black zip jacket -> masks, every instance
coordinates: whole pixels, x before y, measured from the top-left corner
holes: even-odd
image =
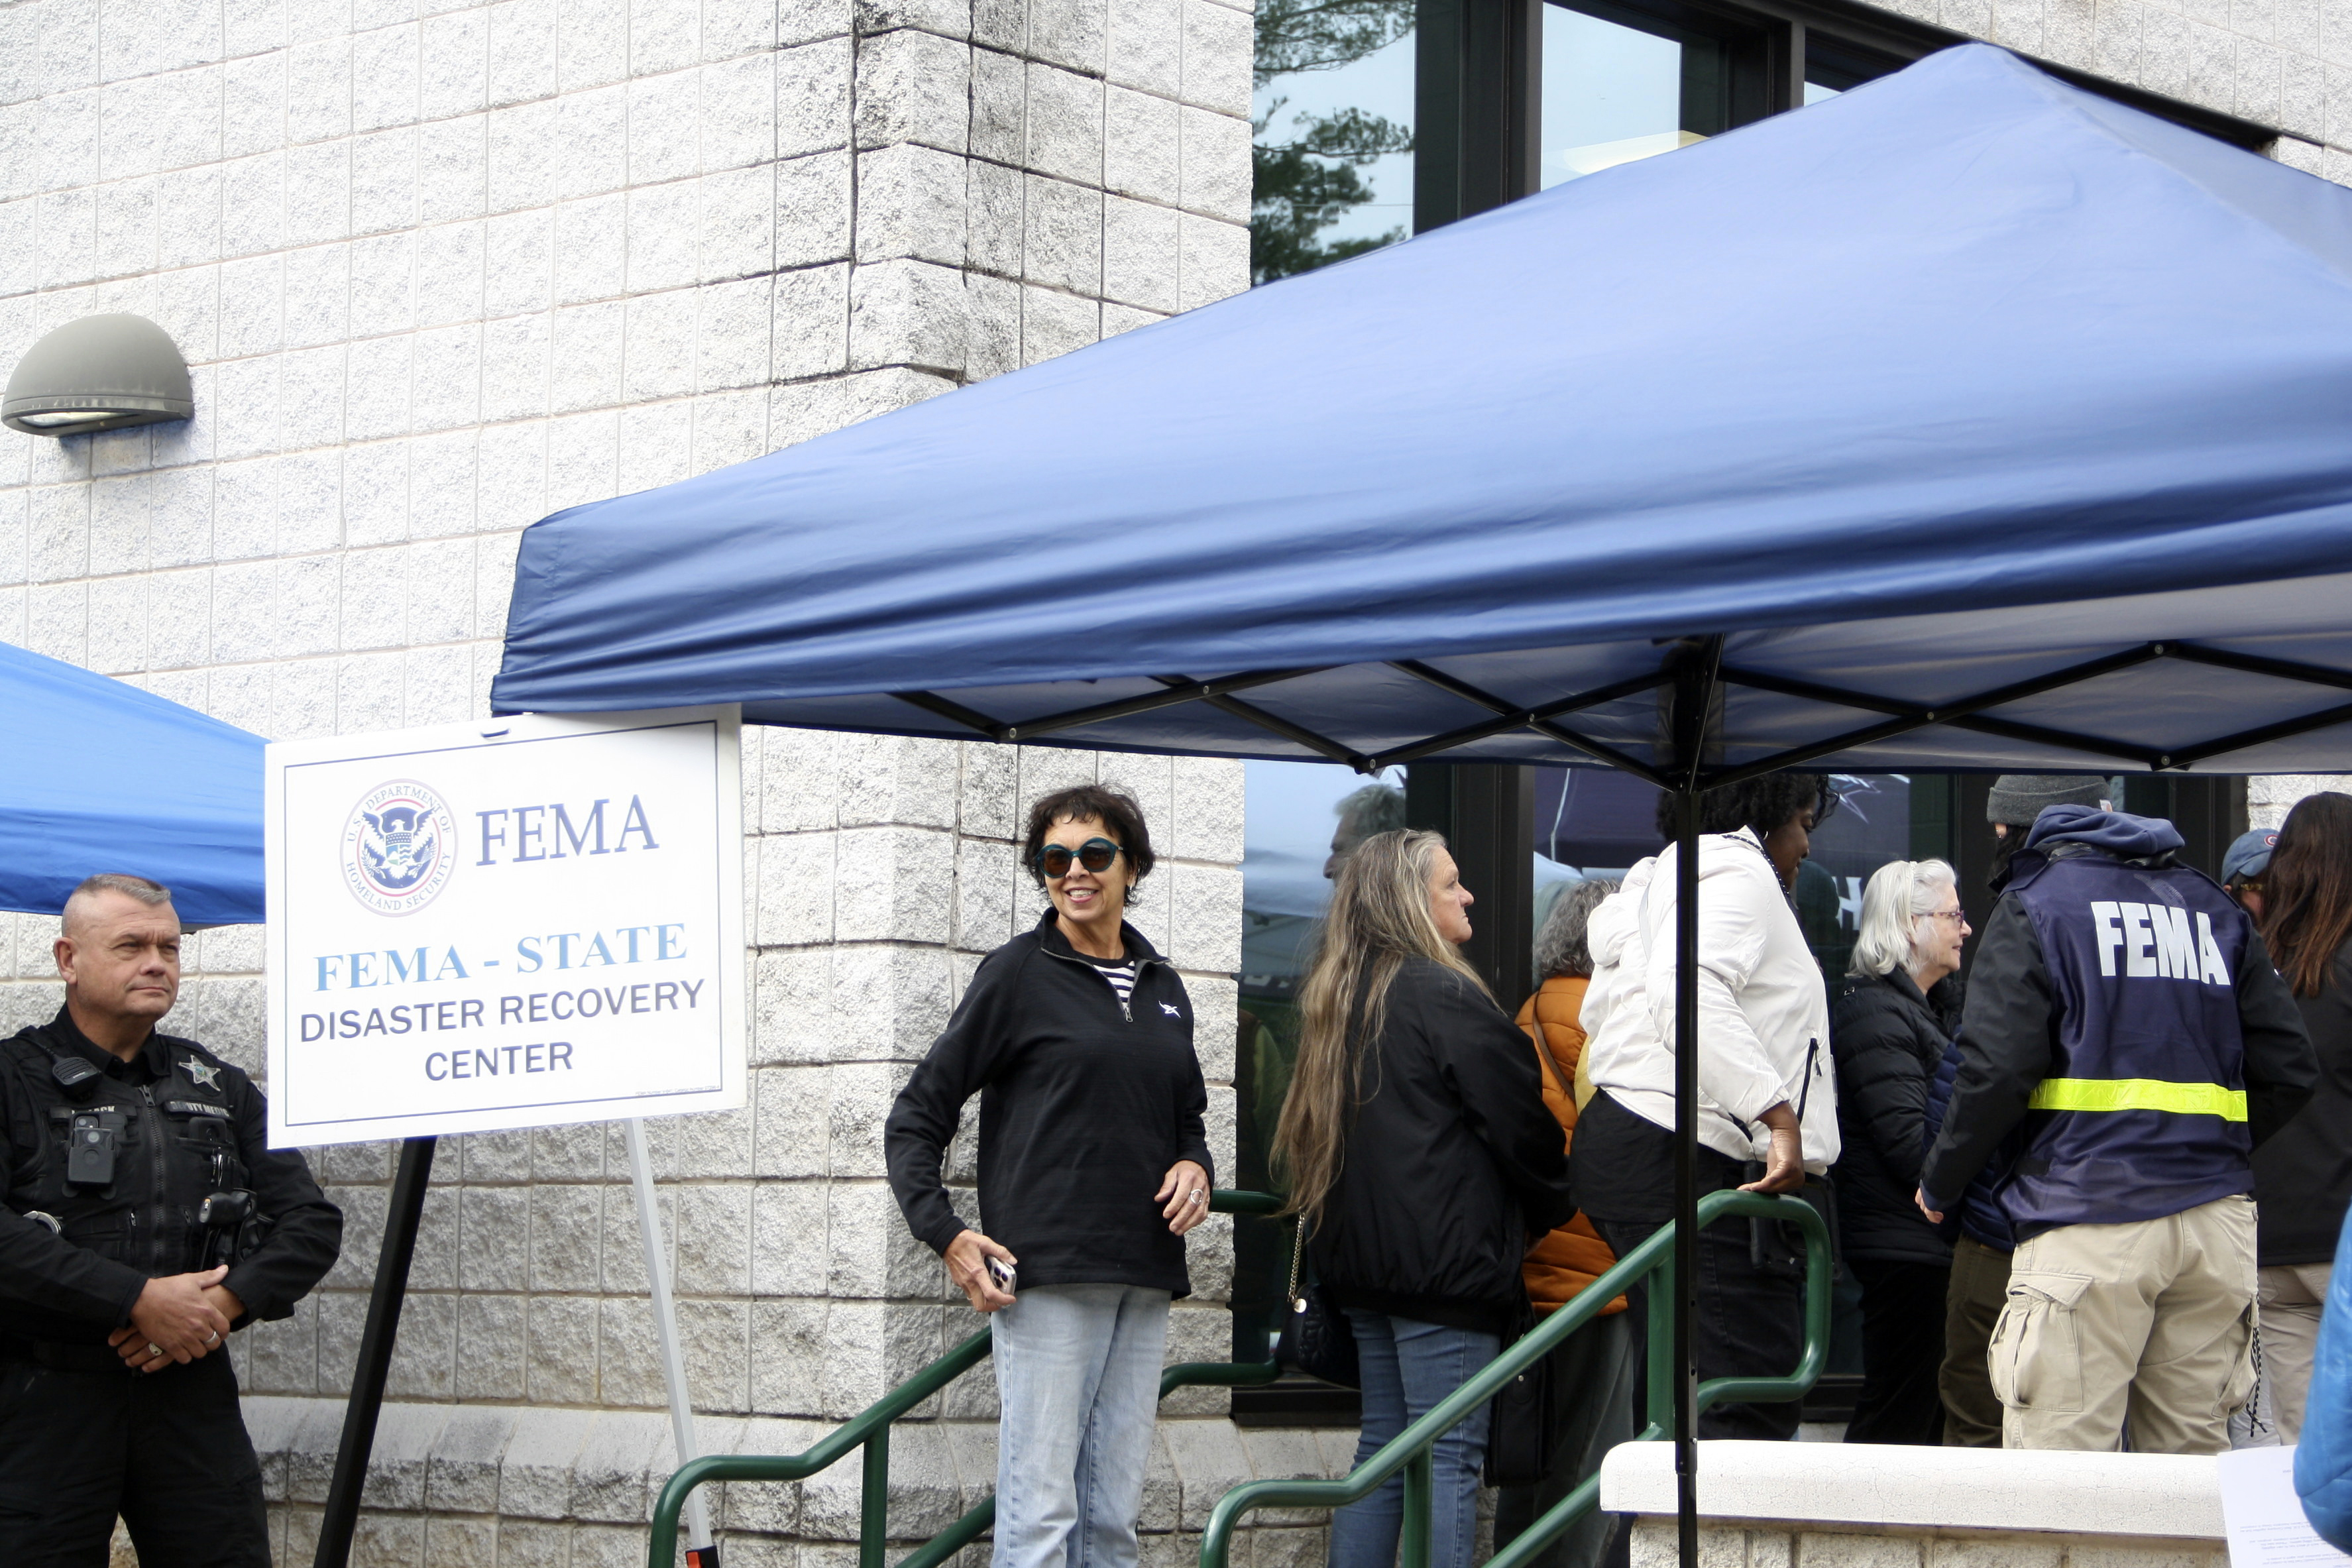
[[[1121,925],[1126,954],[1138,962],[1137,981],[1125,1009],[1107,978],[1071,947],[1049,909],[1037,926],[984,958],[949,1023],[896,1100],[886,1125],[886,1158],[892,1189],[915,1236],[941,1253],[967,1226],[952,1209],[940,1171],[966,1100],[980,1094],[979,1186],[982,1230],[1018,1258],[1016,1288],[1111,1282],[1189,1294],[1183,1238],[1171,1235],[1154,1196],[1171,1164],[1189,1159],[1214,1175],[1204,1130],[1207,1093],[1192,1044],[1193,1013],[1181,978],[1131,926]]]
[[[1507,1334],[1526,1302],[1521,1270],[1528,1240],[1562,1225],[1574,1214],[1559,1125],[1543,1101],[1538,1062],[1526,1036],[1475,984],[1433,961],[1408,959],[1390,987],[1382,1029],[1368,1048],[1339,1177],[1330,1191],[1310,1244],[1318,1278],[1339,1304],[1443,1325]]]
[[[2043,861],[2101,852],[2083,845],[2061,843],[2045,853],[2032,840],[2012,864],[2011,882],[1990,916],[1969,981],[1958,1066],[1947,1117],[1923,1166],[1921,1186],[1941,1208],[1956,1204],[2011,1131],[2026,1122],[2032,1093],[2052,1071],[2062,1019],[2059,994],[2031,917],[2017,891]],[[2238,1009],[2250,1142],[2259,1148],[2307,1101],[2315,1072],[2312,1049],[2293,996],[2273,966],[2258,934],[2249,931],[2231,972],[2231,990]],[[2121,863],[2163,868],[2174,864],[2168,854]],[[2015,1222],[2021,1243],[2053,1226]],[[2002,1185],[2015,1181],[2013,1160]]]
[[[341,1212],[320,1194],[299,1152],[268,1149],[266,1100],[247,1076],[191,1040],[155,1033],[128,1063],[88,1041],[63,1009],[50,1024],[0,1042],[0,1120],[9,1144],[5,1212],[0,1212],[0,1335],[74,1342],[99,1342],[125,1323],[147,1279],[200,1269],[208,1236],[197,1221],[205,1197],[215,1190],[249,1189],[265,1221],[257,1248],[232,1266],[223,1283],[247,1308],[238,1323],[287,1318],[338,1258]],[[68,1184],[65,1154],[72,1113],[101,1108],[122,1117],[110,1186]],[[53,1069],[60,1058],[84,1061],[101,1069],[79,1098],[59,1085]],[[61,1235],[29,1215],[37,1211],[58,1221]]]
[[[2317,1057],[2319,1078],[2312,1100],[2252,1156],[2258,1209],[2258,1262],[2262,1266],[2328,1263],[2334,1259],[2347,1205],[2352,1204],[2352,942],[2334,956],[2326,987],[2315,996],[2295,998]]]
[[[1842,1154],[1833,1173],[1843,1252],[1856,1258],[1943,1265],[1950,1262],[1951,1246],[1918,1210],[1915,1199],[1925,1147],[1923,1132],[1932,1079],[1958,1020],[1960,989],[1956,977],[1947,977],[1923,996],[1909,975],[1899,970],[1880,976],[1848,976],[1841,984],[1832,1013],[1832,1055],[1837,1073]]]

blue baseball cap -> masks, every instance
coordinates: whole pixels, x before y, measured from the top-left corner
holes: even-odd
[[[2242,835],[2231,845],[2223,858],[2221,880],[2225,884],[2263,875],[2266,870],[2278,838],[2278,830],[2257,828]]]

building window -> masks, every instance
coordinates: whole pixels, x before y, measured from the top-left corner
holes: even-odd
[[[1822,101],[1965,38],[1963,35],[1843,0],[1420,0],[1412,38],[1417,65],[1412,195],[1417,233],[1616,164],[1668,152],[1779,112]],[[2262,148],[2276,138],[2275,130],[2044,62],[2054,76],[2244,148]]]
[[[1763,29],[1729,21],[1696,26],[1620,5],[1549,4],[1541,8],[1538,179],[1541,188],[1691,144],[1766,113],[1765,70],[1769,44]]]
[[[1398,769],[1372,780],[1328,764],[1252,761],[1245,763],[1243,967],[1237,977],[1240,994],[1235,1071],[1237,1110],[1235,1184],[1252,1190],[1280,1191],[1268,1154],[1298,1045],[1297,986],[1310,955],[1311,938],[1330,900],[1331,876],[1352,845],[1372,833],[1404,825],[1403,772]],[[1290,1256],[1289,1223],[1244,1222],[1235,1229],[1234,1354],[1237,1360],[1263,1360],[1281,1327]],[[1315,1414],[1295,1390],[1277,1390],[1256,1406],[1270,1413]],[[1253,1400],[1237,1390],[1237,1409],[1246,1412]],[[1352,1405],[1325,1402],[1328,1413],[1342,1414]]]
[[[1413,0],[1265,0],[1257,11],[1253,116],[1254,199],[1252,226],[1252,277],[1259,284],[1301,272],[1402,239],[1412,226],[1414,79]]]

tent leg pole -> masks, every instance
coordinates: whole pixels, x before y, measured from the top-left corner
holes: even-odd
[[[671,1417],[677,1465],[681,1467],[698,1457],[690,1397],[687,1384],[671,1284],[642,1119],[629,1118],[624,1123],[627,1153]],[[716,1568],[718,1558],[709,1520],[705,1489],[688,1493],[686,1509],[689,1568]]]
[[[314,1568],[346,1568],[386,1383],[436,1144],[436,1137],[407,1138],[401,1145],[380,1254],[314,1559]]]
[[[1699,794],[1686,787],[1676,794],[1677,847],[1675,1003],[1675,1130],[1673,1354],[1678,1555],[1682,1568],[1699,1568],[1696,1500],[1696,1388],[1693,1338],[1698,1282],[1696,1211],[1697,989],[1696,978]]]

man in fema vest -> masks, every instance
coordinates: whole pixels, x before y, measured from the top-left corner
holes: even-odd
[[[2168,821],[2061,804],[2040,812],[1986,928],[1969,981],[1951,1108],[1923,1167],[1918,1204],[1934,1219],[1960,1196],[2008,1131],[2022,1123],[2022,1152],[1998,1179],[2000,1200],[2020,1240],[1989,1357],[2008,1448],[2116,1450],[2126,1436],[2136,1451],[2204,1454],[2226,1449],[2228,1416],[2251,1395],[2256,1269],[2251,1150],[2300,1110],[2316,1083],[2316,1060],[2294,1000],[2244,912],[2210,878],[2174,860],[2183,840]]]

